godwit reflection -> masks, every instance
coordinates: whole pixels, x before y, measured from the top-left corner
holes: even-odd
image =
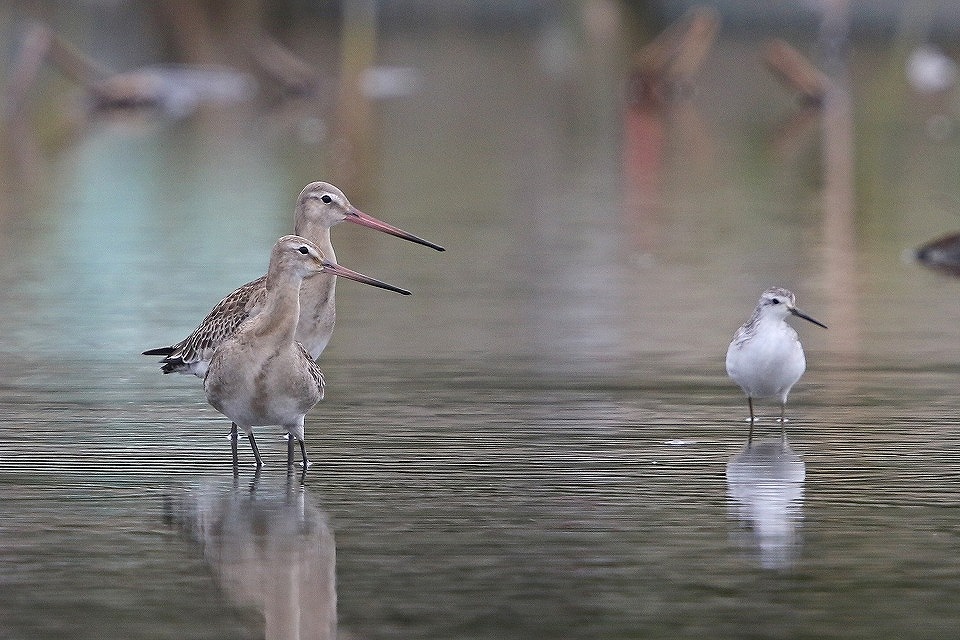
[[[803,500],[805,464],[787,443],[777,440],[755,442],[731,458],[727,464],[728,503],[730,511],[752,534],[738,536],[744,545],[758,552],[760,565],[765,568],[780,569],[791,567],[801,547],[798,529],[803,517]]]
[[[325,639],[336,638],[335,542],[326,513],[315,505],[304,487],[290,480],[262,481],[257,476],[248,484],[235,480],[219,484],[210,482],[185,488],[170,497],[170,519],[200,545],[205,559],[227,597],[240,606],[257,608],[263,613],[265,624],[264,638],[271,639],[310,638]]]

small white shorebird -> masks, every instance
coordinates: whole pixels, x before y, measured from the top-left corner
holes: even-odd
[[[304,442],[304,420],[306,413],[324,396],[324,379],[321,370],[308,352],[296,339],[300,310],[300,290],[304,280],[322,273],[343,277],[409,295],[408,291],[368,277],[331,262],[313,242],[295,235],[280,237],[272,250],[260,312],[246,321],[217,347],[209,363],[204,380],[204,390],[211,405],[232,420],[232,446],[235,465],[237,460],[236,445],[237,426],[247,434],[259,469],[262,463],[253,432],[253,426],[280,425],[288,432],[288,466],[292,466],[294,441],[298,441],[304,469],[309,465]]]
[[[795,295],[787,289],[772,287],[763,292],[750,319],[737,330],[727,352],[726,359],[726,369],[729,376],[741,387],[748,399],[750,429],[747,445],[751,444],[754,420],[753,398],[778,397],[780,402],[781,439],[785,439],[784,419],[785,407],[789,392],[805,371],[806,362],[803,350],[795,330],[784,321],[790,315],[794,315],[827,329],[827,326],[798,310],[795,305]]]
[[[203,378],[215,349],[247,319],[259,313],[264,308],[266,277],[264,276],[239,287],[218,303],[188,337],[173,345],[147,350],[142,354],[165,356],[161,361],[163,373],[192,374]],[[339,189],[325,182],[313,182],[303,189],[297,201],[294,233],[311,241],[318,246],[328,260],[335,264],[336,258],[330,238],[330,228],[345,220],[387,233],[440,251],[444,248],[379,220],[359,210],[351,204]],[[335,275],[321,274],[303,281],[300,296],[301,311],[297,331],[297,339],[316,361],[329,341],[335,324]]]

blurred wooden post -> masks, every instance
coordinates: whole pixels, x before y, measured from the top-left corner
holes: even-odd
[[[371,185],[375,144],[373,121],[373,109],[363,90],[363,81],[366,71],[375,64],[377,40],[377,15],[375,0],[347,0],[343,6],[343,21],[341,51],[341,87],[338,114],[339,133],[343,139],[337,142],[345,147],[338,154],[342,165],[336,167],[338,184],[347,184],[351,193],[361,193]]]
[[[823,217],[824,269],[826,286],[831,306],[830,337],[831,351],[843,353],[855,353],[859,348],[861,334],[858,310],[860,302],[856,293],[864,290],[858,284],[856,259],[855,192],[855,152],[852,102],[849,90],[847,62],[845,52],[849,36],[849,8],[847,0],[825,0],[820,39],[826,68],[831,70],[831,81],[823,99],[823,138],[822,142],[824,163]]]
[[[682,136],[680,148],[697,156],[694,161],[711,156],[709,137],[691,101],[681,99],[692,94],[693,77],[700,69],[713,47],[719,30],[719,17],[715,10],[698,6],[667,27],[634,55],[634,63],[627,84],[627,105],[623,117],[623,168],[624,194],[623,210],[635,244],[641,248],[648,248],[657,244],[657,217],[661,207],[663,176],[668,138],[667,115],[671,115],[676,124],[669,132]]]
[[[824,0],[819,40],[819,45],[827,72],[823,72],[792,46],[782,40],[772,40],[764,47],[762,58],[767,67],[787,87],[799,94],[801,105],[775,140],[775,146],[782,152],[810,124],[819,118],[822,130],[821,147],[823,166],[822,212],[823,216],[823,262],[824,286],[831,303],[829,315],[831,350],[835,352],[856,352],[860,339],[858,315],[856,253],[855,202],[855,154],[852,100],[849,91],[847,63],[845,52],[849,39],[849,0]]]

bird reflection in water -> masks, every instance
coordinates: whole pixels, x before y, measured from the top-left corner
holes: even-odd
[[[727,466],[728,504],[731,515],[737,518],[747,529],[739,531],[737,537],[743,545],[758,553],[760,565],[768,569],[785,569],[792,566],[801,548],[799,529],[803,516],[803,501],[805,466],[801,458],[784,441],[778,440],[756,442],[730,458]]]
[[[237,478],[219,484],[211,482],[184,488],[168,497],[168,520],[201,546],[204,559],[210,566],[221,589],[237,606],[258,608],[265,620],[264,637],[268,639],[306,638],[331,639],[337,637],[334,535],[326,513],[315,505],[304,487],[289,475],[286,481],[260,481],[258,473],[247,486]]]

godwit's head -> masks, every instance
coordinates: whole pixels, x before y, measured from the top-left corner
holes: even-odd
[[[416,236],[382,221],[361,211],[352,205],[340,189],[326,182],[313,182],[304,187],[299,197],[297,205],[295,227],[296,234],[305,233],[308,226],[315,225],[327,229],[345,220],[441,251],[446,250],[441,246]]]
[[[393,291],[405,295],[411,295],[409,291],[367,276],[342,266],[327,259],[319,248],[314,243],[307,239],[296,235],[288,235],[280,238],[274,246],[271,256],[270,273],[284,272],[294,274],[301,278],[306,278],[319,273],[327,273],[359,282]]]

